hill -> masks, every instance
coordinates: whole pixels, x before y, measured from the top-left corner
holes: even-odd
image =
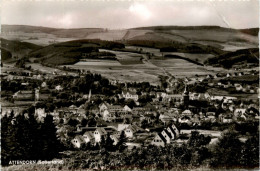
[[[238,50],[234,52],[228,52],[212,58],[209,58],[206,62],[207,64],[212,65],[219,65],[225,68],[230,68],[234,65],[244,65],[249,63],[254,64],[257,66],[259,66],[259,49],[257,48],[250,48],[252,49],[248,49]]]
[[[18,25],[2,25],[2,29],[1,27],[3,33],[36,33],[34,34],[41,33],[52,34],[58,37],[74,37],[81,38],[89,34],[90,33],[104,32],[105,30],[106,29],[98,28],[84,28],[66,29],[53,28],[37,26]]]
[[[115,30],[111,30],[99,28],[90,28],[68,29],[62,29],[43,27],[30,26],[16,25],[2,25],[2,37],[8,39],[14,39],[18,37],[24,41],[35,43],[42,43],[46,39],[45,44],[50,44],[54,42],[63,42],[69,40],[64,40],[65,38],[70,39],[97,39],[113,41],[118,40],[124,41],[133,40],[143,40],[160,41],[164,39],[171,41],[186,43],[197,43],[205,45],[210,45],[212,46],[225,48],[226,46],[231,44],[238,47],[242,48],[250,46],[258,47],[258,28],[241,29],[237,29],[225,28],[217,26],[157,26],[143,27],[127,29]],[[40,41],[36,41],[37,38],[42,40]]]
[[[108,49],[120,48],[124,48],[124,44],[108,41],[104,41],[96,39],[92,39],[88,40],[82,39],[84,40],[76,40],[65,42],[53,44],[36,50],[29,53],[28,57],[32,60],[36,62],[39,62],[44,64],[61,65],[69,64],[73,64],[77,62],[82,58],[83,54],[86,54],[83,56],[87,56],[91,58],[96,57],[109,56],[111,57],[115,55],[106,53],[106,54],[99,52],[99,48]]]
[[[124,45],[139,46],[159,49],[160,52],[174,53],[207,54],[216,56],[216,59],[222,55],[242,49],[247,49],[258,48],[258,28],[238,29],[225,28],[217,26],[155,26],[134,28],[117,30],[111,30],[99,28],[90,28],[68,29],[15,25],[3,25],[1,37],[12,40],[20,39],[20,42],[26,42],[46,46],[38,51],[34,48],[27,48],[31,44],[27,44],[22,53],[13,54],[16,51],[0,46],[10,52],[14,56],[21,54],[23,55],[30,52],[30,58],[39,60],[42,62],[57,64],[69,63],[69,64],[79,60],[78,57],[87,47],[96,48],[104,48],[109,49],[117,47],[107,47],[115,41],[121,43],[119,49]],[[209,63],[215,65],[214,59],[211,59]],[[225,61],[225,60],[219,60],[221,67]],[[93,41],[86,44],[86,39],[90,39]],[[103,43],[107,41],[111,42],[106,45]],[[80,43],[78,39],[85,41]],[[67,61],[68,62],[58,62],[62,60]],[[69,44],[63,43],[61,42],[70,42]],[[239,64],[239,62],[234,62],[234,64]],[[96,41],[100,38],[99,42]]]
[[[15,41],[13,40],[8,40],[1,38],[1,47],[0,45],[1,51],[1,58],[5,63],[8,59],[10,61],[11,58],[17,59],[21,58],[25,56],[30,52],[37,49],[41,48],[41,46],[26,42]]]

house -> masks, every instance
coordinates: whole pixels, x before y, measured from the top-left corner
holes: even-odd
[[[207,118],[215,119],[215,114],[216,116],[215,112],[207,112],[206,115]]]
[[[228,74],[227,72],[226,77],[231,77],[232,76],[229,72]]]
[[[130,124],[118,124],[117,131],[122,131],[126,129],[126,128],[130,126]]]
[[[95,140],[95,138],[92,132],[90,131],[86,131],[83,135],[83,140],[84,138],[85,143],[93,143]]]
[[[234,84],[236,91],[242,91],[243,89],[242,85],[238,84]]]
[[[127,101],[127,99],[131,99],[135,101],[138,101],[139,96],[134,92],[132,91],[122,91],[122,97],[126,99]]]
[[[110,80],[110,84],[113,85],[117,85],[119,83],[118,80]]]
[[[209,74],[205,77],[209,79],[211,79],[215,77]]]
[[[64,88],[60,85],[57,85],[55,88],[55,90],[60,91],[64,90],[62,89]]]
[[[42,82],[41,87],[43,88],[47,87],[47,83],[46,82]]]
[[[108,110],[110,112],[115,112],[120,113],[125,111],[124,108],[123,108],[119,105],[111,105],[105,102],[100,105],[99,106],[100,113],[102,116],[102,113],[106,110]]]
[[[48,115],[45,113],[45,108],[39,108],[35,109],[35,115],[38,121],[43,122],[44,122],[44,118]]]
[[[185,123],[190,124],[193,123],[191,121],[191,117],[187,116],[183,116],[181,117],[177,120],[181,123]]]
[[[20,84],[23,86],[28,86],[30,84],[28,82],[24,82]]]
[[[135,133],[141,130],[142,129],[135,125],[130,125],[124,130],[126,137],[131,138],[133,138]]]
[[[161,134],[165,139],[167,144],[169,144],[170,143],[172,139],[172,135],[169,133],[167,129],[164,129],[161,133]]]
[[[196,124],[199,125],[201,124],[201,118],[199,114],[194,114],[192,118],[192,121],[191,121],[195,126]]]
[[[176,121],[177,119],[177,117],[175,117],[169,114],[160,114],[159,118],[164,124],[165,125],[166,125],[172,121]]]
[[[24,91],[26,90],[20,90],[16,92],[16,94],[15,92],[13,96],[14,100],[34,100],[35,96],[35,95],[34,91],[30,90]]]
[[[132,110],[129,106],[125,105],[123,108],[124,111],[127,112],[132,112]]]
[[[117,145],[117,144],[119,141],[119,136],[120,138],[119,134],[113,134],[111,135],[110,136],[110,137],[113,141],[113,145]]]
[[[211,96],[210,100],[213,101],[220,101],[225,97],[223,96]]]
[[[100,114],[101,113],[102,113],[106,110],[108,109],[109,105],[108,103],[104,102],[103,103],[99,105]]]
[[[128,150],[132,150],[134,148],[141,148],[142,147],[142,143],[136,142],[127,142],[125,143],[128,149]]]
[[[182,112],[182,116],[187,116],[191,117],[193,114],[190,110],[185,110]]]
[[[174,102],[181,102],[183,98],[183,95],[181,94],[172,94],[174,95],[169,95],[170,99]]]
[[[216,84],[214,82],[208,82],[208,86],[212,87]]]
[[[245,114],[246,113],[246,109],[240,108],[238,108],[234,110],[234,116],[237,117],[238,117]]]
[[[238,76],[243,76],[244,74],[244,72],[240,72],[239,71]]]
[[[159,98],[165,98],[169,95],[167,93],[163,92],[156,92],[156,97]]]
[[[10,116],[10,115],[13,111],[14,116],[16,116],[20,114],[25,108],[23,107],[16,107],[10,106],[12,107],[8,106],[5,106],[1,105],[1,108],[0,108],[2,116],[6,115],[9,116]]]
[[[111,122],[116,119],[115,113],[110,111],[111,110],[106,110],[101,114],[102,116],[104,121],[108,121]]]
[[[219,118],[219,122],[225,123],[229,123],[233,122],[232,115],[233,114],[220,114],[218,120]]]
[[[101,140],[102,136],[106,136],[107,134],[106,130],[104,128],[100,127],[96,129],[93,134],[95,139],[96,144],[97,143],[101,142]]]
[[[216,122],[217,121],[216,117],[215,112],[207,112],[205,116],[204,121],[212,122]]]
[[[165,145],[167,142],[167,141],[161,133],[157,133],[153,140],[151,141],[151,145],[160,146],[165,147]]]
[[[74,147],[79,148],[83,147],[82,146],[85,142],[82,136],[80,135],[76,135],[74,139],[71,140],[71,141],[74,146]]]
[[[177,127],[173,124],[172,125],[167,127],[167,131],[171,134],[171,138],[173,139],[177,139],[179,136],[180,132]]]

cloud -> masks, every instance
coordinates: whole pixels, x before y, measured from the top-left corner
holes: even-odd
[[[217,25],[227,27],[227,22],[232,27],[238,28],[259,27],[259,9],[258,2],[254,1],[224,1],[222,2],[214,1],[214,6],[207,1],[165,1],[167,0],[154,1],[87,1],[80,2],[80,1],[71,2],[61,1],[37,1],[8,1],[4,0],[2,6],[1,22],[4,24],[17,24],[36,25],[61,28],[62,27],[68,28],[89,27],[120,28],[138,27],[142,26],[161,25],[181,25],[185,26],[190,25]]]
[[[129,11],[135,15],[138,15],[136,16],[140,17],[140,19],[144,20],[148,20],[150,17],[151,19],[152,13],[147,7],[148,6],[139,3],[135,3],[133,4],[129,7]]]
[[[64,28],[68,28],[72,26],[73,26],[74,22],[73,24],[73,16],[70,14],[66,14],[62,15],[58,15],[54,16],[51,15],[46,17],[45,21],[42,22],[46,24],[48,23],[52,25],[59,25],[59,26]]]

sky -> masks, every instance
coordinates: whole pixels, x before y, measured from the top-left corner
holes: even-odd
[[[70,1],[59,0],[17,1],[2,0],[1,11],[1,24],[20,25],[28,25],[61,28],[97,28],[120,29],[147,26],[170,25],[187,26],[210,25],[214,25],[231,28],[244,28],[259,27],[259,0],[189,0],[154,0],[150,1],[132,0],[104,0],[98,1],[88,0],[78,0]]]

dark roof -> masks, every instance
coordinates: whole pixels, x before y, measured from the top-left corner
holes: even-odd
[[[172,138],[171,134],[169,133],[167,129],[164,129],[165,133],[171,138]]]
[[[163,135],[160,133],[158,133],[158,135],[164,142],[165,144],[167,142]]]

